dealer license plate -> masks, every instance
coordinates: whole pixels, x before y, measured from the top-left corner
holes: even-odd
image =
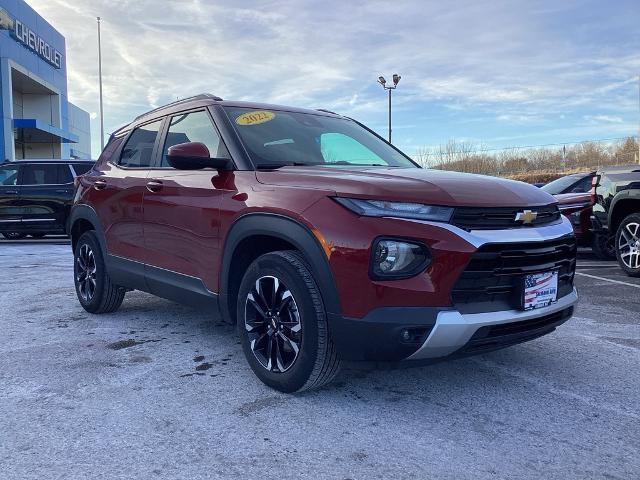
[[[553,303],[557,300],[558,279],[558,271],[547,272],[527,275],[524,278],[523,301],[523,309],[528,310],[545,307]]]

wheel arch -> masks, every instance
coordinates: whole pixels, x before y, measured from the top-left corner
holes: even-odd
[[[224,243],[220,274],[220,307],[223,317],[235,322],[236,313],[235,308],[239,286],[246,269],[253,260],[261,255],[272,251],[293,249],[299,251],[305,258],[320,289],[327,313],[337,314],[341,312],[338,293],[325,252],[309,228],[292,218],[277,214],[262,213],[246,214],[236,220],[229,230]]]
[[[621,191],[614,199],[610,208],[609,221],[608,223],[611,234],[615,235],[620,224],[625,217],[633,213],[640,213],[640,190],[634,190]]]
[[[100,220],[97,214],[93,208],[84,204],[80,204],[72,207],[68,224],[67,231],[71,239],[72,250],[75,250],[75,247],[80,236],[86,231],[93,230],[98,238],[102,250],[106,255],[106,248],[105,239]]]

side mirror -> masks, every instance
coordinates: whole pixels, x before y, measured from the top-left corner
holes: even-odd
[[[208,149],[202,142],[188,142],[172,146],[168,149],[167,158],[168,162],[173,168],[181,170],[196,170],[206,168],[213,168],[219,170],[230,170],[232,167],[231,160],[224,158],[212,158]]]

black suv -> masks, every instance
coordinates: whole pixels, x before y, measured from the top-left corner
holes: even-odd
[[[612,248],[621,267],[629,276],[640,277],[640,164],[626,167],[613,167],[598,171],[596,175],[595,200],[592,219],[594,234],[605,242],[608,241]]]
[[[66,234],[66,224],[74,196],[74,178],[87,172],[95,162],[79,160],[21,160],[0,165],[0,232],[6,239],[19,239],[29,235],[36,238],[49,234]]]

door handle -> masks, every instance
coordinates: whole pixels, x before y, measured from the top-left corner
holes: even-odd
[[[55,190],[55,193],[71,193],[71,190],[65,189],[59,189]]]
[[[157,180],[150,180],[146,185],[147,189],[151,192],[156,192],[160,191],[163,187],[163,183],[161,181]]]
[[[6,190],[5,193],[8,194],[18,194],[18,191],[16,190]]]
[[[96,180],[93,185],[93,187],[97,190],[101,190],[107,187],[107,182],[103,180]]]

